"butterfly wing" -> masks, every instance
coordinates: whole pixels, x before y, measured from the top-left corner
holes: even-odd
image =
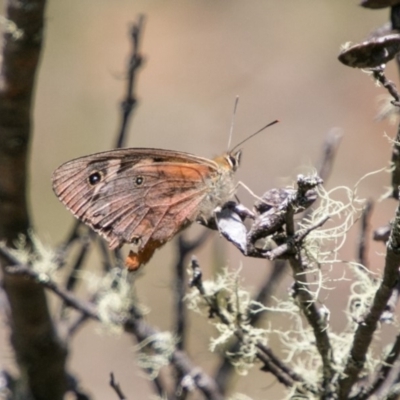
[[[218,172],[217,165],[212,161],[184,153],[155,149],[122,149],[92,155],[73,160],[62,165],[53,174],[53,189],[57,196],[76,217],[90,226],[107,240],[112,249],[119,247],[124,243],[137,243],[140,251],[154,247],[159,247],[196,218],[199,205],[207,194],[209,187],[208,183]]]

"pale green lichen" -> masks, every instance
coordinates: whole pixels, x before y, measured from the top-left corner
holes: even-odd
[[[133,277],[127,270],[122,270],[118,268],[112,268],[106,275],[102,276],[89,272],[82,272],[80,275],[87,285],[89,291],[96,300],[97,308],[99,317],[104,327],[113,332],[122,332],[123,327],[123,323],[130,315],[130,310],[133,305],[142,313],[147,312],[138,302],[134,285],[132,281]]]
[[[11,35],[14,40],[18,40],[23,38],[24,36],[24,31],[17,26],[15,22],[9,19],[2,15],[0,15],[0,24],[3,25],[3,30],[7,33],[11,34]]]
[[[315,303],[320,316],[320,326],[327,334],[333,350],[331,366],[339,378],[347,365],[355,331],[370,307],[380,281],[377,276],[358,263],[341,259],[340,253],[347,239],[348,232],[360,218],[365,202],[358,194],[360,185],[370,176],[382,172],[388,173],[387,167],[366,175],[358,181],[352,190],[346,187],[340,187],[327,191],[322,187],[318,187],[319,205],[308,217],[299,223],[299,229],[309,229],[329,214],[330,219],[323,227],[311,231],[303,243],[301,253],[306,266],[304,284],[301,290],[307,290],[311,298],[310,303]],[[207,317],[213,309],[211,305],[217,305],[222,318],[215,311],[209,321],[217,329],[218,335],[210,340],[211,351],[226,349],[239,328],[242,333],[242,343],[238,352],[227,354],[239,373],[246,373],[254,364],[256,359],[257,345],[271,342],[273,336],[277,337],[281,344],[285,362],[311,386],[318,387],[323,376],[323,366],[320,354],[316,346],[314,332],[304,318],[296,296],[289,296],[287,300],[275,299],[273,305],[267,307],[252,300],[248,291],[240,287],[239,272],[233,273],[226,269],[212,281],[203,281],[205,295],[201,295],[197,289],[193,288],[186,298],[189,308]],[[354,282],[349,288],[349,299],[347,308],[348,324],[342,332],[335,332],[329,327],[330,311],[322,299],[328,291],[335,290],[338,284],[346,281]],[[249,325],[247,316],[249,312],[257,313],[266,311],[276,313],[287,317],[290,322],[290,328],[255,328]],[[366,360],[361,376],[373,373],[377,368],[382,358],[371,350],[366,355]],[[302,383],[295,383],[288,393],[288,398],[296,398],[296,390],[301,387]],[[331,272],[339,264],[346,267],[340,276],[332,276]],[[297,274],[298,281],[302,282],[302,274]],[[374,337],[379,338],[379,330]],[[309,399],[320,397],[311,395]]]
[[[33,232],[28,232],[29,237],[21,234],[14,243],[15,248],[8,248],[8,250],[20,263],[31,267],[33,271],[37,273],[39,281],[46,281],[54,277],[54,275],[58,269],[58,266],[55,262],[55,253],[53,249],[41,241]]]
[[[239,270],[235,272],[224,269],[222,273],[216,277],[215,281],[208,280],[203,282],[203,286],[205,291],[205,296],[201,295],[196,288],[192,289],[186,298],[189,309],[204,315],[208,315],[210,310],[210,303],[214,307],[218,309],[218,313],[214,313],[214,318],[209,320],[215,327],[219,334],[217,337],[211,338],[210,343],[210,351],[224,350],[239,331],[242,337],[237,351],[233,352],[225,351],[225,355],[229,358],[239,374],[247,374],[248,370],[253,366],[256,358],[257,348],[257,344],[266,344],[267,341],[264,329],[256,328],[249,323],[248,312],[252,303],[250,293],[239,286]]]
[[[139,366],[147,372],[148,379],[155,379],[158,375],[161,368],[165,366],[169,365],[171,357],[176,348],[178,340],[171,332],[159,332],[147,338],[134,347],[137,353],[136,357],[136,361]]]

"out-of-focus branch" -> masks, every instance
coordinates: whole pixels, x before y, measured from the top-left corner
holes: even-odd
[[[21,264],[10,255],[6,248],[0,246],[0,254],[5,255],[9,260],[12,265],[6,269],[10,275],[17,275],[30,278],[51,291],[62,299],[64,303],[80,312],[88,318],[100,321],[100,317],[96,308],[93,304],[81,300],[72,293],[60,287],[53,281],[49,278],[44,279],[26,265]],[[204,394],[207,399],[212,400],[223,400],[223,397],[218,388],[214,380],[202,371],[196,366],[192,364],[185,352],[175,349],[171,355],[171,362],[183,378],[181,384],[184,386],[183,382],[190,381],[192,386],[196,388]],[[134,335],[138,342],[151,338],[160,333],[155,329],[149,325],[140,317],[132,316],[122,322],[120,316],[116,315],[111,318],[115,324],[122,324],[125,331]]]
[[[31,125],[32,105],[35,81],[44,33],[44,15],[46,0],[27,0],[23,2],[9,0],[5,2],[6,8],[3,23],[3,38],[0,77],[0,239],[5,241],[11,246],[20,234],[27,235],[30,223],[27,207],[27,171]],[[20,372],[20,377],[17,387],[19,392],[14,398],[28,398],[56,400],[62,398],[67,386],[64,366],[67,353],[58,339],[50,317],[43,287],[32,281],[20,276],[13,276],[5,274],[3,284],[10,306],[11,340]],[[0,261],[3,266],[5,260],[1,256]]]
[[[174,333],[178,340],[176,345],[179,350],[184,350],[185,348],[187,332],[187,312],[184,300],[187,285],[185,277],[186,275],[185,270],[188,257],[194,250],[202,245],[209,236],[209,231],[205,230],[199,237],[193,240],[187,240],[184,234],[179,235],[177,246],[177,260],[175,264],[174,291],[174,320]],[[179,398],[180,399],[185,399],[187,394],[181,386],[182,378],[178,372],[175,378],[175,392],[181,392]]]
[[[125,96],[121,102],[121,121],[117,136],[113,147],[119,148],[125,146],[128,133],[128,127],[133,111],[137,105],[137,96],[135,92],[135,86],[137,78],[137,74],[143,62],[143,57],[140,51],[140,44],[143,33],[145,19],[144,15],[139,15],[136,22],[132,24],[129,32],[130,36],[132,49],[129,58],[129,62],[127,67],[126,78],[127,83]],[[75,284],[77,273],[83,266],[83,262],[88,251],[91,247],[92,242],[96,235],[79,221],[76,221],[65,242],[59,248],[60,264],[63,264],[69,249],[74,242],[79,241],[79,255],[72,269],[68,278],[68,284]],[[101,250],[104,257],[105,264],[108,264],[109,256],[103,251],[109,251],[103,246]],[[116,250],[113,255],[118,259],[120,251]],[[92,240],[88,243],[86,239],[86,234]],[[79,233],[83,228],[84,234]]]
[[[192,241],[185,239],[184,234],[181,234],[178,239],[178,244],[177,249],[178,259],[175,264],[175,269],[176,273],[175,280],[174,296],[175,302],[175,314],[174,333],[180,339],[176,346],[181,350],[185,349],[186,327],[186,308],[184,304],[184,298],[186,294],[185,269],[188,256],[197,248],[202,245],[209,235],[209,231],[205,231],[199,237]]]
[[[115,392],[119,400],[126,400],[126,398],[121,389],[119,383],[116,382],[113,373],[110,373],[110,379],[109,383]]]
[[[368,268],[367,250],[368,240],[368,235],[370,231],[369,226],[371,216],[373,208],[373,203],[370,199],[366,204],[363,210],[361,218],[361,227],[359,235],[358,248],[358,262],[366,268]]]
[[[325,183],[328,179],[333,169],[333,166],[340,142],[343,135],[338,129],[332,129],[327,135],[324,142],[323,147],[322,155],[317,167],[318,175]]]
[[[137,98],[134,92],[136,80],[136,76],[143,62],[143,57],[140,51],[140,42],[142,37],[145,18],[143,14],[138,16],[136,23],[132,24],[130,32],[132,51],[129,60],[127,71],[127,85],[125,97],[121,103],[121,108],[122,112],[120,129],[116,143],[116,148],[124,147],[127,135],[127,129],[131,114],[137,104]]]

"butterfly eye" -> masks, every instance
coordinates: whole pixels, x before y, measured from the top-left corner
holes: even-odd
[[[139,186],[143,184],[144,180],[145,179],[141,176],[138,176],[137,178],[136,176],[135,183],[138,187]]]
[[[88,178],[89,182],[90,185],[94,186],[100,182],[102,177],[101,173],[97,171],[91,173]]]

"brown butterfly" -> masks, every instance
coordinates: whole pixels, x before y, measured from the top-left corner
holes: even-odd
[[[178,151],[144,148],[118,149],[77,158],[62,165],[53,173],[52,180],[54,193],[76,217],[91,227],[108,241],[111,249],[119,248],[125,243],[133,243],[137,248],[136,252],[131,251],[127,260],[128,269],[134,270],[148,262],[156,250],[195,220],[207,220],[213,216],[216,208],[225,204],[234,195],[236,187],[233,180],[233,176],[240,163],[241,150],[234,151],[243,143],[266,128],[278,122],[273,121],[238,144],[229,152],[213,160]]]
[[[172,238],[180,231],[196,220],[210,218],[215,208],[224,204],[232,197],[235,191],[233,175],[239,166],[241,151],[231,152],[212,160],[177,151],[146,148],[132,148],[108,151],[78,158],[61,165],[53,174],[52,179],[54,193],[76,217],[91,227],[108,241],[110,249],[117,249],[125,243],[133,243],[138,247],[136,252],[131,251],[127,261],[128,268],[133,270],[149,261],[155,250]]]

